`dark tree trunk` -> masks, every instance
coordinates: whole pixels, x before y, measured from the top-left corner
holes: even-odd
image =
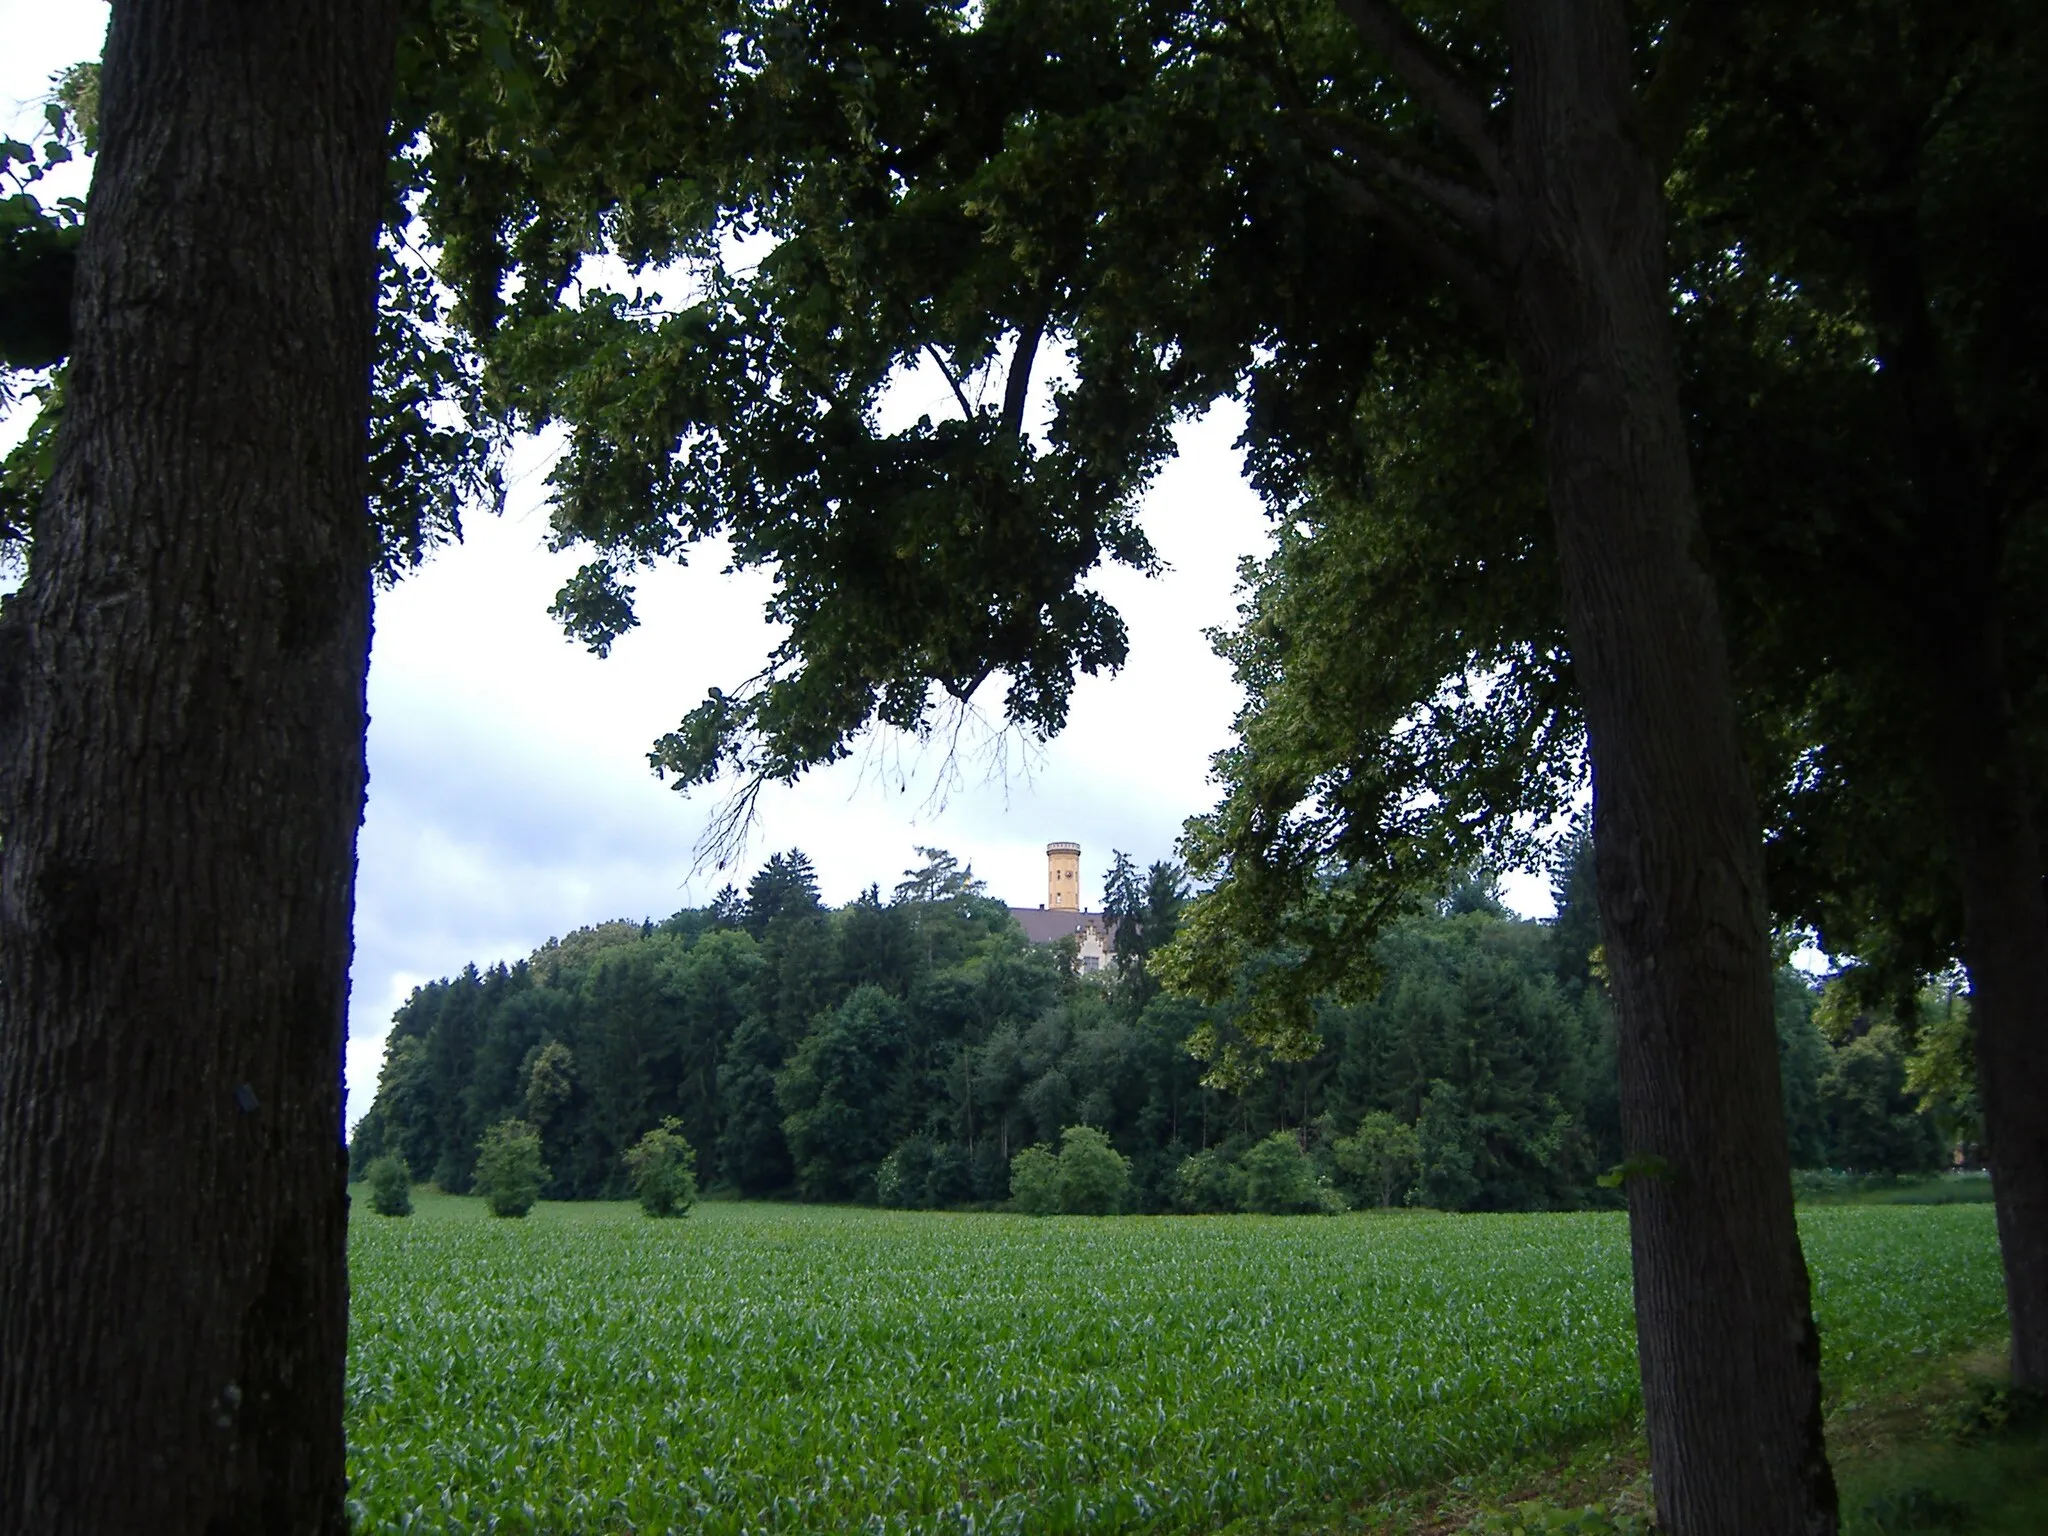
[[[103,138],[78,276],[67,410],[26,582],[0,620],[0,1488],[0,1528],[12,1533],[305,1533],[345,1531],[341,1397],[347,1314],[340,1076],[356,830],[361,816],[371,553],[363,477],[375,262],[396,11],[392,0],[265,5],[213,0],[117,2],[104,61]]]
[[[2044,897],[2041,849],[2025,764],[2002,680],[1997,631],[1989,605],[1942,649],[1954,655],[1942,715],[1943,780],[1965,914],[1965,945],[1979,1076],[2011,1328],[2011,1370],[2016,1383],[2048,1389],[2048,897]]]
[[[1771,957],[1758,820],[1738,741],[1724,637],[1704,550],[1678,398],[1661,188],[1650,154],[1631,136],[1631,50],[1620,0],[1530,0],[1508,8],[1515,85],[1507,224],[1511,344],[1532,393],[1558,542],[1576,673],[1588,714],[1600,904],[1616,1003],[1641,1370],[1659,1521],[1678,1536],[1818,1536],[1836,1529],[1836,1494],[1823,1447],[1816,1329],[1794,1218],[1772,1014]]]
[[[1927,694],[1919,736],[1931,749],[1960,887],[1979,1078],[2012,1331],[2012,1370],[2016,1382],[2048,1388],[2048,899],[2034,798],[2007,673],[2002,619],[2000,521],[1982,461],[1950,386],[1927,290],[1917,231],[1908,215],[1874,220],[1863,232],[1862,248],[1884,377],[1892,388],[1919,523],[1905,580],[1921,623],[1916,657]]]

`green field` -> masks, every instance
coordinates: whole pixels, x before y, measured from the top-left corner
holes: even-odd
[[[1211,1531],[1237,1516],[1280,1526],[1381,1491],[1552,1449],[1632,1418],[1637,1409],[1624,1222],[1616,1215],[1049,1219],[710,1203],[679,1223],[646,1221],[634,1206],[542,1205],[525,1222],[482,1219],[480,1202],[427,1197],[408,1221],[356,1214],[351,1245],[353,1324],[347,1398],[353,1509],[359,1529],[378,1532]],[[1881,1391],[1926,1360],[1998,1336],[2004,1305],[1989,1207],[1841,1207],[1803,1213],[1832,1403]]]

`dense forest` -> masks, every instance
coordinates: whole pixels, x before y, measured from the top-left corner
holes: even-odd
[[[1320,1002],[1318,1052],[1221,1083],[1207,1064],[1237,1039],[1231,1006],[1207,1007],[1162,992],[1145,958],[1172,935],[1187,890],[1177,867],[1116,858],[1104,906],[1115,920],[1115,964],[1086,975],[1066,945],[1037,946],[951,855],[932,849],[885,902],[877,887],[837,911],[821,905],[813,869],[800,851],[772,856],[747,887],[660,921],[606,923],[548,942],[530,958],[419,987],[395,1016],[376,1098],[352,1138],[352,1175],[386,1152],[450,1192],[471,1188],[479,1139],[508,1118],[539,1129],[553,1198],[620,1197],[626,1149],[667,1116],[681,1121],[707,1189],[770,1198],[951,1206],[1008,1199],[1012,1157],[1079,1124],[1099,1129],[1129,1162],[1131,1205],[1145,1211],[1225,1209],[1242,1203],[1244,1156],[1286,1131],[1345,1202],[1468,1210],[1541,1210],[1612,1202],[1599,1176],[1621,1160],[1615,1058],[1585,843],[1559,863],[1552,921],[1514,918],[1485,879],[1472,879],[1386,931],[1377,948],[1379,988],[1369,999]],[[1777,1016],[1786,1109],[1796,1165],[1875,1173],[1929,1170],[1974,1136],[1966,1005],[1953,988],[1931,990],[1904,1019],[1855,1005],[1853,986],[1819,985],[1789,965],[1779,972]]]

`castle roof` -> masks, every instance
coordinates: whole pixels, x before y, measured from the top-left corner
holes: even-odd
[[[1077,934],[1091,927],[1098,929],[1107,937],[1113,927],[1101,913],[1049,908],[1024,908],[1012,906],[1009,910],[1031,941],[1036,944],[1052,943],[1071,934]]]

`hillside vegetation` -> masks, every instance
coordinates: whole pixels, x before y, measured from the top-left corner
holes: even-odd
[[[1077,1124],[1100,1128],[1130,1165],[1128,1209],[1221,1211],[1258,1203],[1262,1159],[1288,1156],[1283,1131],[1307,1162],[1271,1209],[1418,1204],[1452,1210],[1549,1210],[1615,1203],[1598,1176],[1621,1161],[1614,1041],[1582,848],[1559,872],[1555,921],[1518,921],[1476,880],[1390,928],[1376,949],[1381,986],[1366,998],[1322,1000],[1317,1053],[1216,1082],[1206,1060],[1242,1043],[1233,1006],[1208,1007],[1162,993],[1145,960],[1173,931],[1184,894],[1177,869],[1156,864],[1147,880],[1121,859],[1109,895],[1122,914],[1116,963],[1093,977],[1077,971],[1070,949],[1031,946],[1007,912],[947,855],[935,854],[885,902],[876,890],[838,911],[824,909],[802,854],[776,855],[740,896],[654,922],[604,924],[550,942],[518,965],[474,969],[417,990],[394,1019],[376,1099],[351,1144],[356,1176],[387,1151],[450,1193],[472,1188],[477,1146],[491,1126],[516,1117],[540,1130],[551,1198],[619,1198],[627,1192],[623,1153],[668,1116],[680,1121],[707,1190],[824,1200],[949,1207],[1007,1200],[1013,1157]],[[1926,1027],[1916,1056],[1899,1026],[1852,1013],[1790,968],[1780,973],[1778,1016],[1785,1100],[1797,1164],[1881,1175],[1929,1171],[1942,1160],[1969,1093],[1909,1092],[1910,1073],[1939,1085],[1944,1041],[1967,1053],[1967,1034]]]

